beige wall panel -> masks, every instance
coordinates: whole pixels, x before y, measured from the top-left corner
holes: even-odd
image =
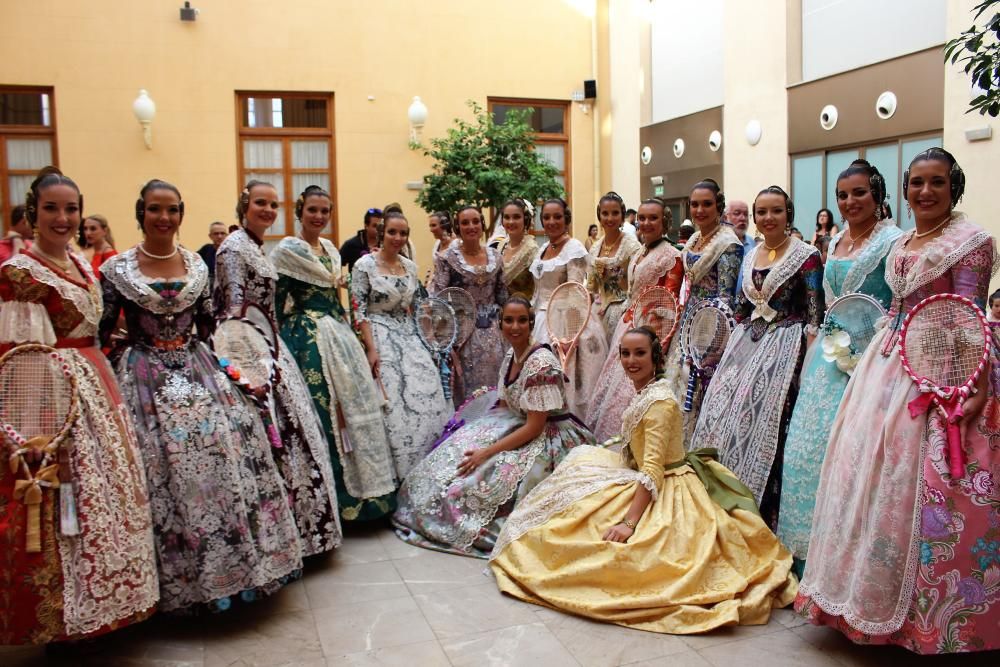
[[[238,189],[235,90],[318,91],[335,93],[336,194],[341,240],[359,228],[364,209],[399,200],[410,217],[419,258],[425,266],[431,242],[423,212],[416,208],[406,182],[420,179],[430,168],[430,159],[408,149],[407,109],[413,95],[420,95],[430,110],[424,140],[444,134],[455,116],[469,117],[464,101],[473,98],[485,106],[488,96],[565,99],[592,73],[591,40],[593,0],[507,0],[501,3],[389,0],[298,0],[284,4],[261,0],[194,0],[201,11],[196,22],[183,24],[178,17],[179,2],[160,0],[108,0],[97,4],[80,0],[2,2],[0,17],[6,36],[0,43],[0,83],[54,86],[60,166],[84,189],[88,211],[107,213],[121,248],[140,239],[130,212],[140,184],[155,175],[178,184],[189,210],[182,231],[182,242],[195,248],[204,242],[211,219],[230,220]],[[571,115],[573,199],[589,205],[594,196],[592,114],[584,116],[575,104]],[[140,88],[146,88],[157,105],[152,151],[146,150],[130,107]],[[548,44],[537,35],[558,35]]]
[[[787,189],[789,180],[788,165],[786,67],[786,0],[760,0],[753,2],[726,0],[724,8],[724,58],[725,100],[723,117],[724,183],[727,199],[742,199],[750,201],[759,190],[771,184],[778,184]],[[756,146],[750,146],[745,137],[745,127],[750,120],[758,120],[762,127],[762,138]]]
[[[947,65],[944,79],[944,147],[954,154],[964,170],[967,178],[966,194],[958,208],[965,212],[994,235],[1000,237],[1000,216],[997,209],[997,185],[1000,166],[1000,122],[996,119],[976,113],[965,114],[972,95],[969,78],[960,67]],[[971,10],[977,3],[972,0],[957,0],[948,3],[948,37],[956,36],[972,24]],[[994,136],[990,140],[971,142],[966,139],[965,131],[991,127]],[[1000,287],[1000,278],[994,278],[993,289]]]

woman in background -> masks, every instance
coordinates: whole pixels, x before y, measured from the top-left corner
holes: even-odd
[[[101,276],[100,268],[105,261],[117,254],[108,221],[102,214],[91,214],[84,221],[81,235],[84,241],[82,248],[82,254],[90,264],[95,274]]]
[[[334,244],[322,236],[330,221],[333,203],[329,193],[317,186],[309,186],[297,199],[294,211],[300,222],[299,237],[285,237],[271,253],[270,258],[278,273],[275,296],[275,309],[281,336],[302,373],[331,449],[330,456],[341,519],[349,521],[364,521],[384,516],[392,511],[392,494],[397,476],[390,449],[382,407],[383,398],[370,369],[363,349],[347,319],[339,297],[339,289],[342,283],[340,255]]]
[[[501,221],[507,236],[499,241],[498,248],[503,257],[503,279],[510,295],[519,294],[530,301],[535,291],[535,279],[530,270],[530,266],[538,253],[538,247],[529,229],[533,216],[531,208],[524,199],[511,199],[501,207]]]

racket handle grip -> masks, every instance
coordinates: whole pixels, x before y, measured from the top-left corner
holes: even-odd
[[[961,479],[964,475],[964,453],[962,448],[961,433],[959,425],[946,419],[947,426],[948,454],[949,471],[953,480]]]
[[[63,536],[75,536],[80,534],[75,500],[74,485],[71,483],[61,483],[59,487],[60,517],[60,531]]]
[[[447,363],[447,356],[442,356],[440,363],[440,375],[444,397],[447,401],[452,398],[451,383],[451,373]]]
[[[698,371],[692,365],[689,376],[689,379],[683,406],[683,410],[686,412],[691,412],[693,405],[693,399],[698,377]]]

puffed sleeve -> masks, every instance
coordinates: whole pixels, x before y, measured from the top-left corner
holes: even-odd
[[[8,265],[0,270],[0,340],[7,348],[11,344],[17,344],[30,342],[54,345],[57,340],[46,306],[47,301],[53,296],[51,288],[34,280],[28,271]]]
[[[803,264],[802,269],[805,289],[806,309],[806,333],[814,336],[818,334],[825,315],[825,295],[823,287],[823,265],[818,251],[814,249],[810,255]]]
[[[351,281],[350,292],[351,306],[355,321],[360,322],[367,321],[367,310],[369,302],[371,288],[370,277],[367,273],[365,263],[360,261],[354,265],[351,274]]]
[[[216,271],[213,295],[213,305],[215,317],[221,319],[232,314],[237,314],[241,311],[245,298],[244,288],[241,278],[240,264],[241,260],[238,253],[224,249],[216,255]]]
[[[672,293],[679,303],[680,297],[680,293],[684,277],[683,262],[677,259],[672,266],[666,273],[661,283]]]
[[[107,347],[111,341],[111,337],[117,326],[119,316],[123,307],[124,299],[113,282],[105,277],[101,281],[103,308],[98,330],[99,341],[103,347]]]
[[[718,298],[731,306],[737,294],[737,286],[743,258],[744,249],[742,245],[733,243],[725,249],[717,261],[718,285]]]
[[[638,471],[649,477],[658,492],[663,482],[664,471],[671,445],[681,443],[683,438],[680,412],[676,401],[664,399],[655,402],[647,409],[640,424],[642,430],[644,451]]]
[[[448,249],[433,257],[434,270],[434,274],[429,287],[431,294],[436,294],[449,286],[451,273],[449,264],[445,258]]]
[[[525,387],[519,402],[520,408],[526,412],[531,411],[547,412],[561,409],[565,407],[563,376],[561,369],[553,363],[544,363],[537,366],[525,380]]]
[[[981,309],[988,310],[986,302],[989,291],[989,285],[992,274],[992,268],[996,252],[994,239],[990,238],[971,252],[967,253],[951,270],[952,288],[955,293],[973,300]]]

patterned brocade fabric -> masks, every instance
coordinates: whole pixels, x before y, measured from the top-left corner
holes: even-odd
[[[96,344],[97,325],[102,312],[99,289],[89,265],[77,255],[71,258],[86,280],[84,284],[24,252],[8,261],[0,270],[0,321],[12,321],[2,313],[15,303],[21,309],[35,310],[39,319],[48,318],[55,339],[96,339],[92,346],[61,350],[76,379],[80,402],[78,414],[68,442],[80,531],[76,537],[60,534],[59,501],[56,491],[44,490],[41,508],[41,553],[25,552],[26,508],[14,493],[15,477],[5,463],[0,470],[0,644],[39,644],[102,634],[146,618],[159,599],[151,518],[142,463],[128,410],[122,402],[113,372]],[[14,343],[13,332],[6,327],[0,331],[0,344]]]

